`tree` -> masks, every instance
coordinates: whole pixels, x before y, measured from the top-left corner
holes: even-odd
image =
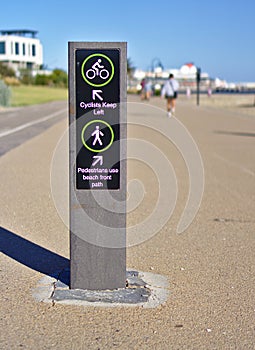
[[[67,74],[64,70],[60,69],[54,69],[51,75],[50,76],[52,81],[55,86],[62,87],[67,87],[68,78]]]
[[[47,75],[37,74],[35,78],[35,85],[42,85],[46,86],[48,85],[52,85],[52,80],[50,75]]]
[[[0,77],[4,78],[5,77],[15,77],[15,71],[2,62],[0,62]]]
[[[135,67],[134,67],[132,62],[130,58],[128,58],[127,61],[127,73],[128,77],[131,77],[135,69]]]

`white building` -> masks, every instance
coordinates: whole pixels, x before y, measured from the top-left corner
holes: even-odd
[[[160,67],[156,67],[153,71],[148,72],[141,70],[135,70],[134,74],[134,78],[138,79],[138,80],[146,77],[151,78],[161,78],[165,79],[168,78],[170,73],[172,73],[177,80],[196,80],[197,67],[192,63],[187,63],[183,65],[178,69],[177,68],[167,69],[164,70]],[[209,77],[208,73],[204,72],[201,73],[201,78],[206,79],[210,78]]]
[[[36,37],[37,31],[29,30],[0,30],[0,61],[5,63],[12,68],[18,73],[20,69],[28,69],[33,72],[39,70],[43,63],[43,49],[39,39]]]

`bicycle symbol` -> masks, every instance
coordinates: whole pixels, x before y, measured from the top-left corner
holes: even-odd
[[[92,86],[97,87],[101,87],[107,85],[112,79],[114,75],[114,66],[110,58],[103,54],[97,53],[89,56],[84,60],[82,64],[81,71],[82,76],[86,83]],[[95,63],[95,58],[97,59]]]
[[[91,80],[92,78],[93,80],[96,76],[100,76],[100,78],[105,80],[106,79],[108,78],[110,74],[108,70],[104,69],[104,65],[100,65],[100,63],[103,61],[100,59],[98,59],[98,61],[92,65],[92,68],[86,71],[86,77]]]

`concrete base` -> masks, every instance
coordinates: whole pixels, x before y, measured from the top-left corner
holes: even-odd
[[[70,269],[66,269],[55,273],[55,277],[44,276],[38,283],[36,287],[32,292],[33,296],[37,301],[44,302],[58,303],[72,305],[109,307],[132,306],[140,306],[148,308],[153,308],[158,306],[166,301],[169,292],[167,279],[160,275],[149,273],[134,271],[131,270],[127,271],[126,288],[111,290],[96,291],[76,289],[69,289],[70,277]]]

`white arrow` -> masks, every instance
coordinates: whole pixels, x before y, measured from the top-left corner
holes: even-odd
[[[101,94],[98,94],[104,92],[101,90],[92,90],[92,97],[94,101],[96,98],[97,98],[101,100],[102,101],[103,101],[103,97],[99,95]]]
[[[94,160],[95,159],[93,163],[92,162],[92,166],[95,166],[99,161],[101,166],[103,163],[103,156],[93,156]]]

